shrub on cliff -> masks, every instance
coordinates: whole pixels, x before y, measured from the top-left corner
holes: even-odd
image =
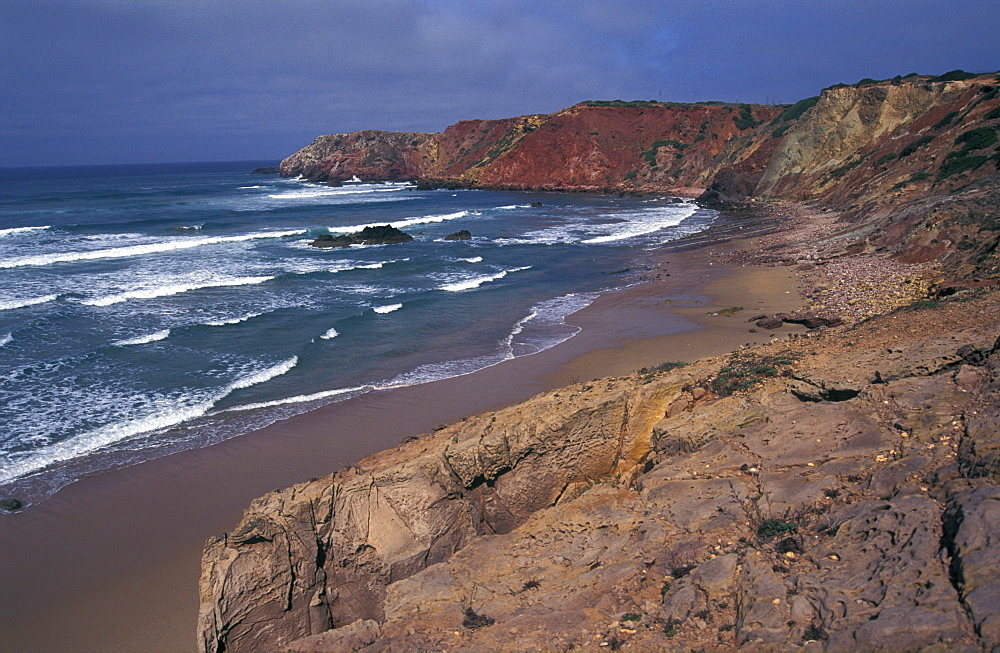
[[[981,127],[979,128],[967,131],[960,135],[955,140],[955,145],[962,144],[964,150],[973,150],[988,147],[996,143],[998,139],[995,128],[989,127]]]
[[[738,129],[743,130],[750,129],[762,124],[763,121],[758,121],[754,119],[752,109],[749,105],[743,104],[741,107],[741,112],[739,116],[733,118],[734,123]]]
[[[931,81],[939,81],[943,82],[950,81],[961,81],[977,77],[979,75],[975,73],[970,73],[960,69],[956,69],[935,77],[931,77]]]
[[[733,355],[721,369],[711,383],[712,390],[719,396],[728,396],[753,387],[761,383],[767,378],[771,378],[783,375],[788,367],[794,363],[794,359],[787,355],[773,355],[763,356],[755,354],[737,354]]]
[[[781,122],[785,122],[795,120],[802,116],[808,110],[817,104],[820,98],[819,96],[814,96],[802,100],[798,102],[782,112],[777,119]]]
[[[910,143],[903,148],[899,154],[900,157],[905,157],[910,155],[934,139],[934,135],[927,135]]]

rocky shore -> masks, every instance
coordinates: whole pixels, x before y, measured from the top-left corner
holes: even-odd
[[[994,502],[1000,495],[995,452],[1000,444],[1000,292],[985,288],[906,304],[878,289],[898,286],[875,255],[854,259],[813,249],[823,239],[809,209],[789,204],[769,208],[784,213],[788,229],[741,242],[728,258],[800,269],[804,278],[829,283],[838,262],[849,264],[857,284],[836,286],[844,298],[839,307],[875,306],[879,315],[848,314],[849,323],[678,367],[653,367],[636,375],[577,384],[501,411],[468,417],[330,476],[267,495],[254,503],[236,530],[207,544],[203,566],[200,638],[203,650],[285,649],[293,651],[576,648],[592,649],[735,648],[914,649],[932,646],[976,650],[1000,646],[1000,555],[989,544],[998,534]],[[808,289],[802,311],[817,308]]]
[[[583,103],[554,114],[458,123],[439,135],[352,134],[324,137],[282,162],[281,174],[335,180],[377,149],[394,174],[457,186],[631,192],[702,187],[701,202],[730,209],[730,220],[683,244],[720,263],[779,267],[797,275],[803,289],[798,307],[768,314],[738,305],[714,310],[711,319],[740,321],[760,345],[693,362],[650,361],[639,373],[572,384],[503,410],[467,416],[322,478],[256,499],[235,529],[205,545],[200,589],[199,644],[203,651],[638,649],[994,650],[1000,647],[1000,458],[1000,240],[998,166],[1000,76],[963,74],[839,84],[789,107],[643,103]]]

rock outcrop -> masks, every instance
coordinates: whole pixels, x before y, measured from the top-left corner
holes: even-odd
[[[414,240],[412,236],[388,224],[380,226],[367,226],[359,232],[334,236],[327,233],[319,236],[309,245],[320,248],[347,247],[351,245],[377,245],[406,243]]]
[[[784,108],[711,102],[688,104],[649,102],[585,102],[549,115],[531,115],[505,119],[460,121],[439,134],[415,134],[371,131],[323,136],[285,160],[280,165],[281,174],[322,182],[350,179],[353,174],[372,179],[395,180],[421,179],[426,186],[597,191],[704,186],[710,178],[712,161],[724,153],[732,139],[777,116]]]
[[[994,291],[967,301],[943,301],[935,308],[898,311],[851,330],[832,330],[736,353],[778,367],[730,396],[720,379],[762,367],[716,358],[674,370],[570,386],[505,410],[473,417],[366,459],[337,474],[263,497],[252,505],[237,530],[206,545],[202,586],[201,640],[203,651],[284,649],[298,651],[633,647],[643,649],[755,646],[783,649],[809,645],[838,651],[1000,645],[999,559],[990,543],[999,537],[1000,347],[996,331],[1000,294]]]
[[[669,192],[674,190],[701,195],[702,202],[719,206],[755,199],[814,202],[841,213],[842,226],[837,236],[844,246],[867,251],[887,251],[906,263],[943,260],[943,285],[982,276],[999,277],[1000,226],[994,216],[1000,201],[997,170],[1000,165],[1000,80],[996,74],[913,76],[877,82],[869,79],[854,85],[839,84],[794,105],[768,106],[717,103],[584,102],[552,114],[537,114],[504,119],[462,121],[437,134],[371,131],[323,136],[280,163],[280,174],[336,184],[357,175],[365,179],[417,180],[421,187],[563,190],[598,192]]]
[[[750,317],[762,329],[802,323],[811,334],[675,369],[575,385],[497,412],[467,418],[328,476],[259,498],[234,531],[205,545],[198,638],[203,651],[287,650],[291,651],[586,648],[720,648],[876,650],[939,648],[978,650],[1000,648],[1000,341],[1000,257],[999,186],[1000,79],[992,75],[919,76],[838,86],[790,107],[640,102],[583,103],[554,114],[457,123],[440,134],[359,133],[324,137],[281,163],[281,174],[334,183],[346,178],[417,179],[429,186],[628,192],[704,186],[703,201],[760,207],[797,229],[757,237],[751,260],[797,267],[809,284],[808,306],[798,313]],[[781,209],[788,200],[812,204],[794,220]]]

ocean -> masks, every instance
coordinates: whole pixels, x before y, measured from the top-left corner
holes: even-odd
[[[635,282],[649,248],[702,231],[716,221],[717,213],[671,199],[470,190],[419,190],[407,183],[357,183],[334,187],[249,172],[273,161],[0,170],[0,495],[35,503],[82,476],[234,437],[298,413],[368,392],[470,373],[514,357],[534,354],[572,337],[577,331],[564,320],[602,293]],[[414,236],[412,243],[324,250],[309,245],[318,235],[348,233],[388,223]],[[445,240],[446,235],[466,229],[471,240]]]

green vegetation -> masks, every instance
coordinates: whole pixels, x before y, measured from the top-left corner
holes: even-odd
[[[899,182],[893,186],[893,190],[897,190],[902,188],[911,183],[922,181],[930,177],[931,175],[925,171],[920,171],[911,176],[909,179]]]
[[[976,150],[981,150],[993,146],[998,140],[995,127],[981,127],[967,131],[957,137],[953,143],[964,146],[960,149],[949,153],[939,169],[937,177],[939,181],[948,177],[977,169],[992,158],[987,154],[971,154]]]
[[[751,106],[746,104],[740,104],[741,112],[739,117],[734,117],[733,120],[738,129],[743,130],[753,128],[761,124],[764,121],[758,121],[754,119]]]
[[[959,111],[950,111],[937,123],[932,127],[932,130],[939,130],[948,125],[959,115]]]
[[[888,81],[898,85],[902,80],[915,78],[920,76],[917,72],[912,72],[902,77],[898,75],[892,78],[878,80],[870,78],[864,78],[853,84],[841,83],[834,84],[823,89],[823,91],[833,89],[851,87],[858,88],[883,83]],[[962,70],[953,70],[938,76],[933,76],[929,77],[929,81],[936,82],[959,81],[974,78],[979,76],[979,74],[966,72]]]
[[[619,99],[613,100],[589,100],[579,103],[584,106],[601,107],[623,107],[640,108],[657,106],[682,108],[702,106],[715,106],[724,105],[728,103],[717,101],[702,101],[691,103],[671,102],[667,102],[652,100],[636,100],[626,101]]]
[[[995,128],[989,127],[981,127],[979,128],[967,131],[960,135],[955,140],[955,144],[964,144],[963,149],[970,150],[981,149],[995,144],[998,140]]]
[[[792,521],[787,521],[777,518],[766,518],[760,524],[757,529],[758,536],[768,539],[781,535],[790,534],[797,531],[798,525]]]
[[[926,135],[910,143],[903,148],[899,154],[900,157],[905,157],[912,154],[935,138],[935,135]]]
[[[581,103],[588,106],[603,107],[646,107],[660,105],[664,103],[650,100],[649,101],[643,100],[624,101],[619,99],[614,100],[592,100]]]
[[[876,161],[875,166],[882,166],[899,157],[898,153],[891,153],[882,156]]]
[[[830,179],[838,179],[842,177],[851,170],[863,163],[867,156],[863,156],[853,161],[850,161],[843,165],[830,171],[828,175]]]
[[[960,69],[955,69],[957,70],[950,71],[938,76],[931,77],[930,81],[946,82],[947,81],[960,81],[977,77],[978,74],[964,71]]]
[[[938,172],[938,179],[941,180],[954,175],[977,169],[991,158],[985,155],[963,155],[963,151],[949,153]]]
[[[772,138],[778,138],[784,135],[791,126],[790,122],[782,125],[775,129],[772,133]]]
[[[788,367],[794,363],[795,359],[787,355],[771,355],[745,354],[737,353],[730,358],[710,384],[713,391],[720,396],[728,396],[751,388],[761,383],[767,378],[771,378],[783,375]]]
[[[642,615],[637,613],[625,613],[621,618],[621,622],[637,622],[642,619]]]
[[[818,103],[820,96],[814,96],[802,100],[793,105],[781,113],[778,118],[779,121],[784,122],[795,120],[802,116],[808,110]]]
[[[687,363],[679,361],[668,361],[650,368],[641,368],[638,372],[638,374],[648,379],[653,377],[658,374],[668,372],[685,366]]]
[[[464,613],[463,626],[469,629],[477,629],[492,625],[496,620],[484,615],[478,614],[470,607],[466,607]]]
[[[802,640],[804,644],[811,641],[825,641],[828,637],[828,633],[819,624],[813,623],[804,631]]]
[[[642,153],[642,157],[649,166],[656,166],[656,161],[657,151],[662,147],[672,147],[678,150],[682,151],[688,147],[688,145],[679,141],[671,139],[656,140],[650,147],[650,149]]]
[[[1000,105],[996,106],[984,116],[984,120],[991,120],[1000,118]]]

